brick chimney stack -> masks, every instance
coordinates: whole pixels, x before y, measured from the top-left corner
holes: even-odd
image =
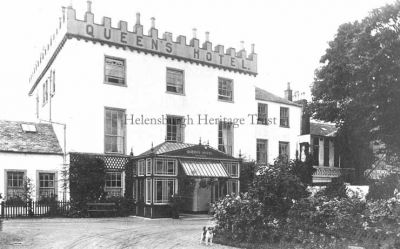
[[[293,101],[293,92],[290,87],[290,82],[287,83],[287,88],[284,92],[284,95],[285,99],[290,100],[288,101]]]

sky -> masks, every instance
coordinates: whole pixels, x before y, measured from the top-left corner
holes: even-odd
[[[92,11],[95,16],[95,22],[99,23],[103,16],[112,17],[112,26],[116,26],[119,20],[128,21],[128,29],[132,30],[137,12],[141,12],[141,22],[145,30],[150,29],[150,18],[155,17],[160,36],[167,31],[173,33],[174,40],[178,35],[186,35],[188,40],[192,38],[192,29],[197,27],[197,36],[203,44],[206,30],[210,32],[210,40],[214,46],[218,44],[239,49],[241,40],[245,42],[245,47],[249,52],[251,44],[255,43],[255,50],[258,55],[258,75],[250,84],[256,85],[282,97],[288,81],[294,91],[304,92],[306,98],[310,99],[310,87],[313,82],[315,70],[320,66],[319,61],[328,46],[328,42],[333,40],[339,25],[366,17],[371,10],[394,2],[394,0],[229,0],[204,0],[200,1],[188,0],[92,0]],[[86,0],[22,0],[18,1],[4,0],[2,4],[0,19],[1,38],[0,43],[0,119],[33,121],[35,110],[34,101],[30,101],[28,95],[29,87],[29,77],[44,45],[48,42],[58,23],[58,19],[61,15],[61,6],[72,5],[77,11],[77,17],[81,20],[86,9]]]

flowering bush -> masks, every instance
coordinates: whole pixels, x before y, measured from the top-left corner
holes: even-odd
[[[216,229],[217,233],[222,234],[230,239],[242,241],[249,241],[262,240],[265,236],[267,232],[267,226],[264,222],[263,209],[263,204],[257,200],[253,199],[246,194],[236,196],[228,195],[223,199],[214,203],[213,206],[215,212],[213,217],[216,219],[217,223]]]

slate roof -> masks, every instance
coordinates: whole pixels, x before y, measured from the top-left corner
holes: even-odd
[[[143,153],[138,156],[142,156],[147,155],[152,153],[157,154],[161,154],[173,151],[187,148],[195,146],[194,144],[183,143],[173,142],[164,142]]]
[[[51,124],[38,123],[15,121],[10,121],[0,120],[0,151],[24,153],[31,153],[54,154],[62,154],[62,150],[60,146]],[[36,127],[36,132],[27,132],[22,129],[22,124],[35,125]]]
[[[286,99],[273,94],[263,89],[256,87],[255,90],[255,99],[258,100],[274,102],[293,106],[302,107],[302,105],[288,100]]]
[[[326,123],[321,121],[311,120],[310,123],[310,133],[311,135],[315,135],[329,137],[335,137],[338,129],[335,125],[336,124]]]

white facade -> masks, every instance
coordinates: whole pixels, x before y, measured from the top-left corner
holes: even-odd
[[[39,173],[48,173],[55,174],[55,189],[58,200],[62,200],[65,196],[66,200],[68,197],[66,191],[64,191],[63,186],[62,170],[63,168],[63,155],[55,155],[32,153],[1,152],[0,153],[0,180],[0,193],[2,193],[3,197],[7,197],[7,172],[24,172],[24,177],[28,177],[33,185],[32,200],[37,200],[39,189]]]
[[[146,118],[159,118],[166,115],[182,116],[188,118],[184,133],[184,142],[196,144],[201,140],[218,149],[218,125],[205,123],[205,114],[210,118],[244,119],[244,123],[234,129],[233,156],[238,157],[240,152],[247,160],[255,160],[257,139],[268,139],[268,161],[272,162],[278,155],[280,141],[289,143],[290,158],[295,157],[297,137],[300,133],[301,107],[266,101],[255,100],[255,87],[256,79],[254,75],[224,68],[175,58],[138,50],[117,47],[92,41],[70,38],[60,47],[60,51],[54,54],[53,59],[44,59],[43,63],[49,66],[38,66],[37,75],[37,85],[32,92],[32,99],[39,98],[38,119],[65,123],[67,127],[66,138],[66,152],[105,153],[105,107],[123,109],[127,115],[125,155],[132,150],[136,156],[150,148],[151,144],[158,144],[164,141],[166,136],[166,124],[151,125],[133,124],[131,118],[141,118],[141,114]],[[110,56],[124,59],[126,63],[126,86],[117,86],[104,83],[104,56]],[[166,68],[184,70],[184,95],[179,95],[166,92]],[[233,79],[233,101],[229,102],[218,100],[218,77]],[[268,117],[276,119],[276,124],[267,125],[257,125],[257,118],[252,119],[251,115],[257,114],[258,103],[268,103]],[[55,71],[55,91],[46,104],[43,104],[43,85],[49,77]],[[289,108],[290,124],[287,129],[279,126],[280,110],[281,106]],[[54,128],[61,145],[64,141],[63,127],[54,125]],[[199,114],[202,118],[199,122]]]

